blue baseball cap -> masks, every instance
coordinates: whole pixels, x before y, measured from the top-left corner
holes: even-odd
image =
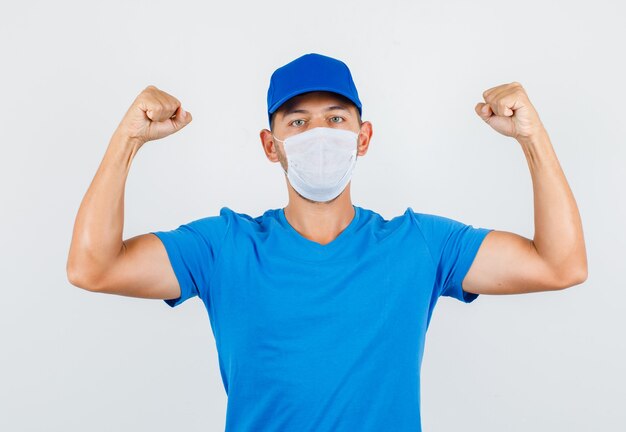
[[[277,69],[272,74],[267,95],[268,118],[271,122],[271,115],[284,103],[291,98],[300,94],[313,91],[327,91],[336,93],[347,98],[355,104],[360,114],[362,114],[362,105],[349,69],[346,64],[339,60],[326,56],[314,53],[304,55]]]

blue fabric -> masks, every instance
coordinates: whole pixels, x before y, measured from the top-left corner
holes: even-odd
[[[268,119],[271,124],[271,115],[286,101],[300,94],[312,91],[329,91],[345,96],[355,104],[361,115],[362,113],[362,105],[349,68],[344,62],[330,57],[314,53],[308,53],[275,70],[271,76],[267,94]]]
[[[387,221],[375,212],[355,206],[355,217],[333,242],[323,246],[302,236],[287,222],[282,209],[269,210],[257,218],[222,207],[219,215],[193,221],[174,230],[152,232],[162,240],[181,288],[181,297],[164,301],[173,307],[197,295],[206,306],[217,348],[221,375],[227,395],[226,431],[313,431],[317,432],[420,431],[420,373],[426,332],[437,300],[442,294],[469,303],[479,295],[463,292],[461,283],[489,229],[475,227],[441,216],[416,213],[409,207],[404,214]]]

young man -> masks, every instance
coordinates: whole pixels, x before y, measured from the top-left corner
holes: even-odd
[[[420,431],[420,371],[426,330],[439,296],[449,296],[468,303],[481,294],[511,294],[563,289],[584,282],[587,274],[586,254],[580,217],[573,197],[541,121],[519,82],[487,89],[475,112],[495,130],[518,141],[527,157],[534,187],[535,233],[533,240],[508,232],[473,227],[445,217],[415,212],[411,209],[388,221],[375,212],[351,204],[350,177],[357,158],[366,155],[372,134],[372,123],[361,120],[361,104],[348,67],[341,61],[317,54],[306,54],[273,72],[267,98],[270,129],[263,129],[259,134],[266,157],[284,169],[289,198],[287,206],[253,217],[223,207],[219,214],[192,221],[170,231],[157,231],[122,240],[124,184],[133,158],[143,143],[167,136],[192,121],[177,99],[151,85],[138,96],[115,131],[102,162],[77,214],[67,266],[69,282],[90,291],[165,300],[172,307],[198,295],[206,307],[218,350],[220,370],[228,397],[226,431]]]

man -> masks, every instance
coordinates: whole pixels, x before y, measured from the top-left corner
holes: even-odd
[[[372,134],[372,123],[361,120],[362,106],[349,69],[343,62],[317,54],[307,54],[277,69],[271,78],[267,101],[270,127],[259,132],[265,156],[284,170],[289,197],[288,206],[253,217],[223,207],[219,215],[205,217],[180,226],[176,230],[152,232],[122,241],[124,184],[133,158],[144,143],[175,133],[192,120],[176,98],[149,85],[133,103],[113,135],[102,162],[77,214],[67,267],[69,282],[90,291],[164,300],[172,307],[198,295],[207,309],[219,355],[220,370],[227,396],[226,431],[421,431],[419,386],[425,334],[438,297],[444,295],[469,303],[482,294],[511,294],[563,289],[583,282],[588,274],[581,219],[573,196],[539,117],[519,82],[500,85],[483,92],[484,101],[475,106],[476,113],[497,132],[516,139],[526,155],[534,186],[535,234],[533,240],[508,232],[473,227],[445,217],[415,212],[409,207],[404,214],[387,221],[375,212],[351,204],[350,180],[355,161],[366,154]]]

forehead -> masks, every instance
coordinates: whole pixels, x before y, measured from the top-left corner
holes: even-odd
[[[336,93],[323,91],[312,91],[314,92],[309,92],[298,95],[290,99],[280,106],[276,112],[284,113],[284,112],[299,108],[310,107],[318,105],[321,106],[333,105],[340,106],[350,109],[353,105],[351,101],[345,97]]]

